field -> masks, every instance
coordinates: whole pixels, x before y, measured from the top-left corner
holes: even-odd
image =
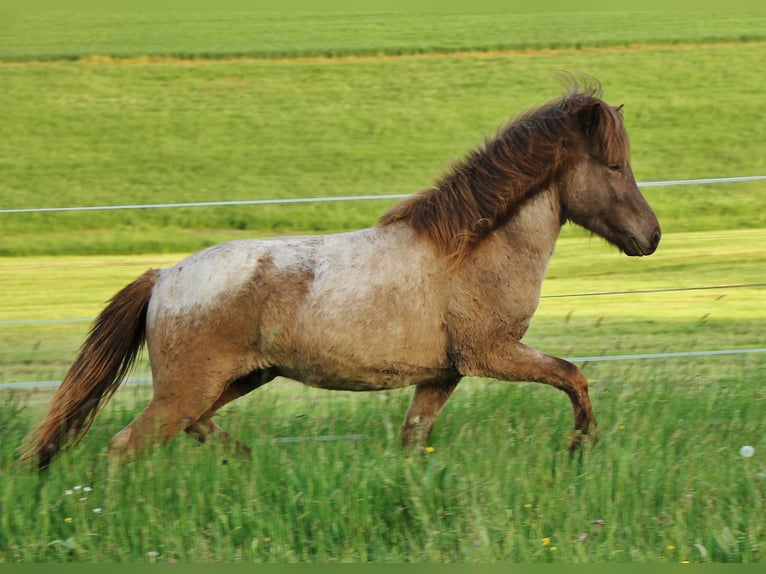
[[[589,73],[601,80],[607,101],[624,104],[638,181],[766,174],[766,125],[763,121],[763,80],[754,72],[766,56],[766,19],[757,15],[700,16],[693,26],[679,14],[613,13],[546,15],[269,14],[111,14],[85,12],[20,15],[0,33],[0,106],[4,113],[0,156],[0,375],[0,562],[515,562],[600,563],[763,562],[766,536],[766,356],[763,336],[766,317],[766,186],[765,182],[644,188],[663,225],[663,243],[650,259],[630,259],[571,225],[564,227],[526,343],[577,362],[588,376],[602,441],[571,460],[565,452],[572,412],[563,393],[535,384],[466,379],[449,402],[425,451],[403,452],[397,434],[412,391],[360,394],[312,390],[287,380],[278,380],[224,409],[220,424],[255,449],[251,460],[238,459],[214,443],[201,446],[183,437],[124,468],[109,467],[103,447],[143,407],[148,396],[146,358],[96,422],[88,437],[40,476],[13,465],[15,450],[50,396],[50,389],[29,390],[16,383],[60,380],[88,329],[88,322],[115,291],[148,267],[169,265],[195,249],[229,238],[332,232],[370,226],[391,202],[382,200],[295,205],[9,214],[24,208],[410,193],[427,185],[454,160],[517,113],[559,95],[555,69]]]
[[[619,45],[598,47],[600,35],[582,29],[579,48],[418,54],[353,57],[349,47],[339,58],[302,57],[183,60],[140,34],[130,49],[171,57],[112,59],[104,57],[0,65],[0,107],[6,111],[0,148],[0,194],[5,209],[411,193],[429,185],[454,160],[521,111],[560,95],[562,88],[553,73],[560,69],[590,74],[602,81],[607,100],[624,104],[634,150],[633,164],[639,181],[762,174],[766,160],[766,127],[762,121],[762,82],[757,70],[766,52],[763,36],[743,43],[741,37],[752,38],[754,22],[766,31],[766,17],[727,17],[716,33],[721,42],[698,43],[709,35],[703,19],[696,42],[678,44],[676,38],[690,38],[681,18],[656,30],[653,18],[639,14]],[[0,255],[133,253],[193,251],[227,237],[348,230],[371,225],[387,204],[375,201],[324,204],[49,213],[4,213]],[[665,232],[766,227],[764,210],[752,209],[752,197],[763,189],[759,183],[738,186],[651,188],[646,194],[663,217]],[[75,54],[84,49],[42,35],[37,41],[55,56],[67,47]],[[491,26],[479,48],[487,50],[509,34]],[[460,37],[450,20],[419,25]],[[552,45],[576,43],[542,25]],[[311,35],[295,45],[295,54],[310,53]],[[115,45],[97,46],[100,54],[122,53]],[[148,30],[128,20],[122,33]],[[283,34],[290,36],[297,24],[288,18]],[[68,22],[70,34],[90,24]],[[392,31],[385,19],[368,26]],[[259,44],[238,53],[259,55]],[[635,45],[664,29],[650,44]],[[328,46],[345,45],[342,34]],[[28,30],[17,41],[37,38]],[[511,29],[527,30],[526,20]],[[601,30],[612,30],[604,17]],[[479,42],[470,34],[461,41]]]

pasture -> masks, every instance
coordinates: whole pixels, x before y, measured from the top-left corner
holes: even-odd
[[[449,562],[763,562],[766,489],[766,353],[706,355],[709,350],[761,349],[766,318],[764,182],[644,189],[664,228],[659,252],[644,260],[629,259],[570,225],[563,229],[526,343],[577,362],[588,377],[602,441],[571,461],[565,451],[572,411],[564,394],[538,384],[464,380],[448,403],[425,451],[402,451],[397,435],[412,390],[357,394],[314,390],[280,379],[225,408],[222,425],[254,448],[252,460],[237,459],[214,443],[199,445],[184,436],[126,468],[108,468],[104,450],[107,440],[142,408],[147,397],[145,357],[81,444],[59,458],[42,477],[12,465],[17,448],[51,391],[0,389],[0,562]],[[619,29],[608,15],[566,17],[574,22],[570,38],[532,14],[521,18],[529,36],[505,34],[515,17],[501,17],[481,34],[455,20],[373,14],[359,24],[366,34],[351,35],[343,16],[286,17],[267,20],[187,17],[174,26],[137,15],[118,24],[104,14],[73,17],[63,38],[53,19],[24,20],[0,37],[0,107],[8,111],[0,146],[0,208],[143,203],[413,192],[428,185],[448,164],[517,113],[559,94],[552,70],[587,71],[603,82],[607,101],[624,104],[638,181],[765,174],[766,150],[761,79],[753,71],[766,55],[759,17],[710,18],[693,29],[680,19],[633,15],[629,29]],[[75,213],[0,213],[0,383],[61,380],[93,317],[116,290],[151,266],[168,266],[190,251],[226,238],[339,231],[372,225],[390,201],[323,204]],[[604,361],[603,356],[703,352],[698,356]],[[451,45],[437,44],[435,33],[452,30]],[[751,458],[739,454],[745,444],[756,448]],[[246,31],[263,40],[241,44]],[[122,32],[105,35],[107,23]]]

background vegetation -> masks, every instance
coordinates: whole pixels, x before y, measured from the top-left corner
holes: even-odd
[[[766,137],[762,114],[762,83],[757,70],[766,50],[761,41],[741,42],[766,21],[756,16],[703,17],[693,28],[681,17],[618,13],[558,17],[558,26],[548,27],[549,15],[507,15],[491,26],[459,26],[456,18],[378,15],[328,40],[322,30],[342,28],[351,16],[242,18],[227,35],[228,17],[90,15],[62,16],[70,32],[56,36],[55,15],[0,36],[0,55],[41,45],[58,61],[0,64],[0,107],[5,111],[0,153],[0,200],[4,209],[411,193],[427,186],[454,161],[518,113],[558,96],[562,89],[553,73],[562,69],[598,77],[610,102],[624,104],[634,150],[633,165],[639,181],[762,174],[766,160]],[[3,214],[2,255],[166,252],[191,251],[232,236],[339,231],[372,225],[390,203],[374,201],[307,205]],[[158,54],[178,54],[156,44],[161,29],[168,45],[181,45],[180,34],[187,26],[204,28],[197,56],[206,54],[203,38],[225,45],[236,37],[250,48],[236,53],[260,55],[271,37],[293,38],[291,55],[309,53],[317,34],[332,53],[354,54],[343,38],[367,44],[369,54],[388,50],[380,36],[393,40],[406,29],[422,29],[425,37],[451,38],[479,51],[337,58],[151,59]],[[668,232],[764,227],[764,211],[751,209],[764,186],[754,185],[646,189]],[[496,53],[483,51],[507,38],[523,43],[532,29],[550,36],[549,44],[581,47]],[[144,53],[150,58],[116,59],[85,57],[70,62],[59,58],[86,53],[112,55]],[[650,34],[658,44],[634,46]],[[403,49],[418,51],[417,46],[398,39]],[[713,27],[720,42],[706,42]],[[595,25],[611,41],[589,31]],[[633,17],[630,27],[614,26]]]
[[[603,441],[571,461],[563,450],[573,421],[566,396],[541,385],[465,380],[449,402],[426,451],[404,453],[396,437],[411,391],[364,394],[322,392],[281,379],[226,408],[220,423],[254,448],[253,460],[236,459],[216,445],[179,439],[125,468],[109,468],[103,450],[109,438],[142,408],[148,396],[146,358],[82,442],[41,477],[13,465],[18,444],[43,409],[49,390],[0,390],[0,562],[386,561],[651,562],[763,562],[766,494],[765,353],[598,362],[588,359],[623,354],[762,348],[766,316],[764,183],[644,189],[666,232],[659,251],[649,259],[633,260],[568,225],[557,248],[526,343],[576,361],[588,375]],[[602,81],[607,101],[624,104],[639,181],[765,174],[766,140],[760,67],[766,53],[763,16],[620,13],[517,15],[162,13],[19,13],[0,30],[0,108],[4,113],[0,149],[0,209],[414,192],[518,112],[557,96],[561,89],[551,72],[562,69],[591,74]],[[0,384],[61,379],[94,316],[109,296],[148,267],[170,265],[188,252],[229,237],[336,231],[372,225],[390,201],[291,206],[0,214]],[[755,448],[751,458],[739,454],[745,444]]]
[[[0,57],[12,61],[51,60],[73,60],[98,56],[135,57],[159,56],[210,59],[233,57],[274,58],[401,55],[502,50],[537,50],[645,44],[735,42],[761,41],[766,39],[763,14],[745,14],[727,9],[716,12],[690,14],[677,11],[593,11],[587,14],[558,13],[532,14],[514,12],[474,13],[463,11],[437,13],[395,12],[341,12],[335,11],[295,12],[186,10],[182,12],[129,10],[119,11],[60,11],[7,14]]]

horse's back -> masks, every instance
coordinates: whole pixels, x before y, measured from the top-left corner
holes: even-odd
[[[243,288],[253,270],[257,266],[260,254],[263,250],[259,241],[234,241],[219,244],[191,255],[169,268],[162,269],[154,289],[150,315],[157,313],[177,315],[190,315],[203,312],[220,304],[221,300]]]

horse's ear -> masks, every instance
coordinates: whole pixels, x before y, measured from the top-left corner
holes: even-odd
[[[599,124],[602,112],[602,104],[599,100],[585,105],[578,113],[578,122],[581,130],[584,135],[588,136],[595,133]]]

